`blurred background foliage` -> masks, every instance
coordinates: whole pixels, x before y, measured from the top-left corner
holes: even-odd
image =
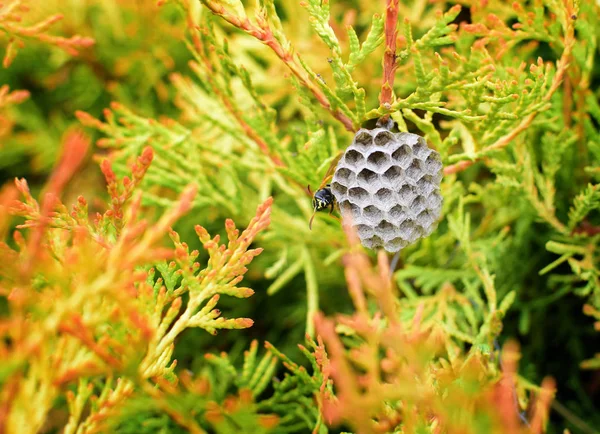
[[[439,228],[432,236],[404,250],[394,275],[403,320],[410,321],[421,304],[426,324],[448,338],[448,352],[468,356],[476,348],[487,354],[495,353],[511,337],[521,342],[520,374],[527,390],[535,390],[545,376],[555,377],[557,393],[548,432],[591,432],[600,425],[600,370],[598,325],[600,304],[598,252],[600,195],[598,188],[600,153],[600,65],[597,61],[600,7],[595,1],[544,0],[498,1],[401,1],[399,7],[398,65],[394,90],[397,100],[387,107],[378,103],[382,74],[384,2],[367,0],[289,1],[143,0],[49,0],[22,2],[9,15],[10,0],[0,5],[0,28],[5,51],[20,46],[13,60],[0,71],[0,130],[0,184],[9,184],[15,176],[25,177],[37,197],[57,161],[65,135],[82,124],[96,145],[62,196],[68,206],[80,195],[106,199],[104,181],[96,161],[107,156],[120,177],[147,145],[154,149],[154,160],[140,185],[146,216],[152,220],[174,204],[188,183],[199,188],[190,212],[174,226],[192,249],[202,247],[192,231],[195,223],[224,236],[223,221],[248,222],[268,195],[274,197],[270,229],[255,242],[265,251],[249,266],[244,285],[253,288],[256,295],[246,300],[223,297],[218,304],[229,317],[254,319],[252,329],[223,331],[216,338],[199,328],[186,330],[178,339],[174,355],[180,372],[202,373],[207,380],[188,380],[173,407],[193,413],[202,381],[220,382],[229,376],[246,386],[223,358],[205,359],[207,353],[227,352],[238,368],[252,341],[269,342],[297,364],[309,361],[298,347],[307,332],[314,336],[315,312],[351,314],[355,309],[348,293],[341,257],[348,249],[344,233],[334,217],[318,214],[312,231],[307,229],[312,204],[306,186],[316,190],[334,157],[350,143],[354,131],[389,112],[400,129],[422,134],[441,153],[447,171],[441,187],[445,202]],[[146,432],[176,432],[181,428],[158,401],[144,396],[130,401],[112,427],[117,432],[135,432],[144,419]],[[21,26],[33,25],[59,13],[63,17],[46,30],[51,35],[94,40],[73,40],[74,54],[65,43],[15,33],[10,15],[22,16]],[[289,405],[280,411],[299,413],[288,424],[289,432],[309,432],[319,418],[313,407],[302,421],[303,407]],[[264,384],[256,377],[249,388],[283,394],[291,385]],[[252,33],[261,27],[256,12],[263,13],[276,45]],[[263,377],[283,378],[284,369],[268,361],[260,369]],[[276,413],[281,400],[256,404]],[[203,428],[230,432],[215,421]],[[90,212],[103,210],[100,200],[90,202]],[[320,378],[304,391],[309,398]]]

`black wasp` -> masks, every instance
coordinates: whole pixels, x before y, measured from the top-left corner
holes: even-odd
[[[329,215],[333,213],[335,205],[335,198],[331,190],[329,182],[331,181],[336,166],[343,154],[341,153],[333,159],[321,184],[314,194],[312,199],[313,213],[309,222],[309,228],[312,229],[312,223],[316,213],[317,212],[330,207]],[[309,185],[308,187],[309,194],[312,194]]]

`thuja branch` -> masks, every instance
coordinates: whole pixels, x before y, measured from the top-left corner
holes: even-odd
[[[480,151],[477,157],[469,160],[461,161],[445,167],[444,172],[445,175],[459,172],[466,169],[486,156],[489,152],[498,150],[504,148],[514,140],[519,134],[527,129],[533,122],[538,114],[546,109],[552,97],[562,84],[569,65],[569,61],[575,41],[574,28],[572,19],[567,18],[564,24],[565,31],[564,42],[564,49],[562,54],[556,65],[557,69],[550,86],[547,92],[542,98],[538,108],[529,114],[511,131]],[[576,10],[571,7],[566,7],[565,16],[570,17],[576,15]]]
[[[63,19],[63,16],[59,14],[53,15],[41,21],[31,25],[22,25],[23,14],[27,12],[28,8],[22,0],[14,0],[0,3],[0,31],[8,35],[9,39],[2,63],[4,67],[9,67],[17,54],[18,50],[23,47],[23,40],[30,39],[36,40],[51,45],[57,46],[73,56],[77,56],[80,49],[92,46],[96,42],[92,38],[75,35],[68,38],[49,34],[48,31],[54,24]]]
[[[383,74],[381,91],[379,99],[381,107],[392,103],[393,99],[393,95],[394,75],[396,67],[396,43],[398,27],[397,25],[398,17],[398,0],[387,0],[386,8],[385,29],[385,38],[386,46],[383,61]]]
[[[207,81],[215,95],[222,101],[224,107],[234,118],[249,138],[255,142],[263,154],[269,158],[276,166],[285,166],[280,158],[272,153],[268,145],[265,141],[244,118],[239,108],[231,100],[221,89],[215,80],[211,72],[217,71],[216,65],[212,62],[209,54],[201,55],[202,51],[202,42],[201,38],[194,34],[195,30],[191,24],[188,24],[193,36],[194,48],[197,52],[198,56],[198,60],[202,61],[208,73],[204,75],[206,81]],[[190,67],[200,75],[200,65],[194,62],[190,62]],[[174,74],[174,78],[181,80],[181,76]],[[209,51],[214,51],[215,47],[211,45]]]
[[[213,87],[214,92],[221,97],[224,105],[229,112],[237,121],[246,134],[254,141],[262,152],[271,159],[274,164],[278,166],[284,166],[284,164],[278,156],[272,154],[266,142],[262,138],[244,119],[239,109],[234,106],[230,100],[215,87]]]
[[[310,91],[320,104],[342,123],[347,130],[352,132],[357,129],[354,125],[353,121],[348,116],[338,109],[333,107],[324,92],[311,80],[310,76],[303,68],[298,55],[293,52],[293,50],[286,48],[278,41],[269,25],[265,16],[258,15],[258,24],[251,23],[249,19],[245,17],[239,17],[229,12],[220,4],[216,1],[212,0],[201,0],[202,4],[206,6],[212,13],[220,17],[229,23],[254,37],[273,50],[273,51],[286,65],[303,86],[310,90]]]

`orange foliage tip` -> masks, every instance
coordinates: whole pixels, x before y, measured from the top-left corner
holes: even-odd
[[[257,211],[257,215],[258,215],[262,214],[266,212],[266,213],[270,214],[271,208],[273,201],[273,197],[269,197],[258,207]]]
[[[594,308],[592,305],[588,304],[584,304],[583,307],[583,313],[587,315],[596,317],[600,319],[600,311]]]
[[[542,382],[541,391],[536,401],[534,413],[530,425],[532,434],[540,434],[545,431],[545,427],[548,422],[551,402],[556,392],[556,382],[551,378],[547,377]]]
[[[181,214],[185,213],[191,209],[193,204],[193,201],[196,195],[197,191],[197,186],[191,184],[186,187],[180,197],[178,206],[177,213]]]
[[[177,311],[181,308],[182,304],[182,299],[179,297],[177,297],[172,303],[170,308],[169,310],[174,309],[172,310]]]
[[[239,318],[234,320],[237,327],[233,327],[241,329],[245,328],[249,328],[253,326],[254,322],[252,319],[248,318]]]
[[[276,415],[259,415],[259,424],[263,427],[267,429],[272,429],[276,427],[278,425],[279,421],[279,417]]]
[[[256,292],[250,288],[244,287],[243,288],[239,288],[237,292],[237,295],[242,298],[247,298],[251,296]]]
[[[205,243],[206,242],[210,239],[210,236],[207,230],[203,227],[199,225],[195,225],[195,231],[201,242]]]
[[[84,125],[91,128],[102,129],[104,126],[104,124],[90,114],[81,110],[77,110],[75,113],[75,117]]]
[[[78,128],[67,133],[63,141],[61,153],[58,163],[51,176],[47,186],[49,192],[58,195],[65,186],[68,181],[81,166],[89,150],[91,142],[89,137]]]
[[[250,389],[244,388],[239,390],[239,398],[240,403],[247,405],[252,403],[253,401],[253,397],[252,392]]]
[[[138,159],[138,160],[142,165],[146,166],[150,165],[153,159],[154,153],[153,148],[149,146],[146,146],[143,150],[141,155]]]
[[[219,406],[216,402],[212,401],[206,404],[206,410],[204,415],[207,421],[213,424],[217,424],[223,421],[224,417]]]
[[[114,110],[119,110],[123,108],[124,106],[120,103],[116,101],[112,101],[111,103],[110,101],[110,107]]]
[[[24,288],[16,287],[12,289],[7,298],[10,302],[16,306],[24,305],[28,298],[28,290],[27,292]]]
[[[236,227],[234,221],[231,219],[226,219],[225,225],[226,231],[229,234],[234,234],[234,230],[236,232],[240,232],[238,231],[236,231]],[[231,240],[231,236],[229,239]]]
[[[3,85],[0,89],[0,108],[4,104],[19,104],[26,100],[26,99],[30,97],[30,92],[26,90],[16,90],[9,93],[9,85]]]
[[[487,33],[490,31],[489,30],[484,24],[480,23],[475,23],[477,24],[462,24],[462,28],[465,32],[472,33]]]
[[[22,251],[25,246],[25,240],[23,234],[19,231],[14,231],[13,234],[13,240],[15,243],[19,248]]]
[[[7,183],[0,188],[0,207],[6,207],[13,204],[14,201],[17,200],[20,191],[17,186],[9,183]]]
[[[103,114],[105,118],[108,122],[112,122],[114,120],[114,116],[112,112],[108,109],[107,108],[103,109]]]
[[[88,48],[94,45],[95,45],[95,41],[92,37],[73,36],[70,40],[72,43],[80,47]],[[76,50],[74,54],[78,54]]]
[[[116,176],[112,169],[110,162],[108,159],[104,159],[100,164],[100,168],[105,177],[108,185],[112,184],[116,182]]]

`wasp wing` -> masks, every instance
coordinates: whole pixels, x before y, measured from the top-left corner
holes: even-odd
[[[330,182],[336,167],[343,155],[343,151],[340,151],[337,155],[333,157],[325,175],[320,186],[319,185],[319,190],[323,188]]]

